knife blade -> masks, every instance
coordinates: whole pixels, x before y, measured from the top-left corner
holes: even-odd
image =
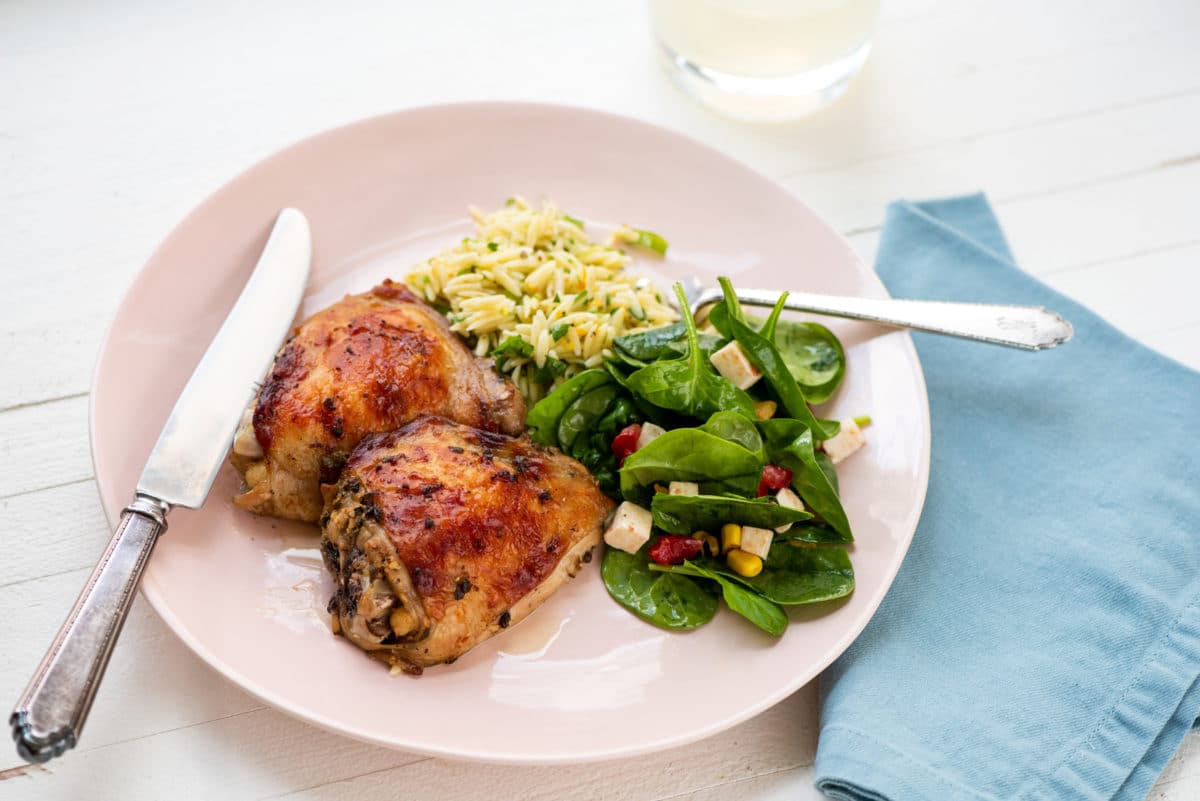
[[[147,561],[160,534],[166,530],[166,516],[172,506],[200,507],[209,493],[245,410],[289,329],[302,299],[311,263],[311,232],[302,212],[288,208],[280,212],[250,278],[181,393],[147,461],[135,493],[105,551],[10,717],[19,756],[33,763],[48,761],[76,744]]]
[[[277,348],[289,330],[304,291],[311,254],[310,230],[302,212],[287,208],[280,213],[256,267],[226,319],[185,386],[150,455],[138,483],[137,492],[155,497],[171,505],[198,508],[209,492],[246,407],[271,364]]]

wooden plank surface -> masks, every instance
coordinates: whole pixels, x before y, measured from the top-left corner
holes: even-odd
[[[611,109],[686,132],[769,174],[829,218],[870,260],[888,200],[984,190],[992,197],[1022,266],[1154,348],[1200,369],[1200,232],[1195,223],[1200,194],[1200,8],[1193,0],[1012,2],[899,0],[886,3],[875,50],[861,78],[841,102],[814,118],[780,126],[750,126],[717,118],[679,95],[654,65],[642,2],[493,4],[481,2],[320,4],[315,2],[25,2],[0,3],[0,372],[0,504],[8,563],[0,588],[0,698],[15,699],[107,537],[87,448],[87,393],[100,340],[125,287],[163,236],[194,204],[253,161],[296,139],[361,117],[425,103],[485,99],[527,99]],[[120,798],[459,799],[813,799],[812,762],[816,739],[815,688],[807,687],[772,710],[718,737],[682,749],[613,764],[542,769],[465,765],[367,746],[306,726],[264,706],[202,665],[140,600],[134,609],[79,749],[45,768],[22,767],[13,753],[0,752],[0,799]],[[1150,798],[1177,801],[1200,797],[1200,736],[1191,735],[1161,777]]]

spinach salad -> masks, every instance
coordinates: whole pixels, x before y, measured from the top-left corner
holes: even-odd
[[[845,374],[845,354],[837,338],[821,324],[780,320],[784,297],[763,322],[746,318],[728,279],[721,278],[724,299],[709,311],[710,332],[699,331],[680,285],[674,285],[683,321],[616,338],[603,368],[589,369],[564,382],[529,410],[527,422],[534,441],[560,449],[588,467],[604,492],[619,503],[608,523],[601,572],[607,590],[617,602],[642,619],[668,629],[689,630],[713,619],[720,602],[771,635],[781,635],[788,623],[783,607],[842,598],[854,589],[854,573],[846,548],[853,538],[840,498],[834,464],[861,446],[866,418],[838,422],[816,418],[810,405],[830,399]]]

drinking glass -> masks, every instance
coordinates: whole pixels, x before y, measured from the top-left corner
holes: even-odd
[[[664,66],[684,91],[727,116],[757,121],[788,120],[813,112],[841,96],[867,59],[881,0],[649,0],[651,22]]]

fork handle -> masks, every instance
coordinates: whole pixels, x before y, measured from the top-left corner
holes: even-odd
[[[1050,348],[1068,341],[1073,334],[1073,327],[1059,315],[1042,307],[895,299],[880,299],[818,295],[805,293],[790,293],[784,305],[786,309],[852,319],[856,319],[1031,350]],[[737,289],[737,296],[744,305],[773,307],[782,293],[774,291]],[[704,297],[698,305],[721,299],[718,291],[714,297]]]

